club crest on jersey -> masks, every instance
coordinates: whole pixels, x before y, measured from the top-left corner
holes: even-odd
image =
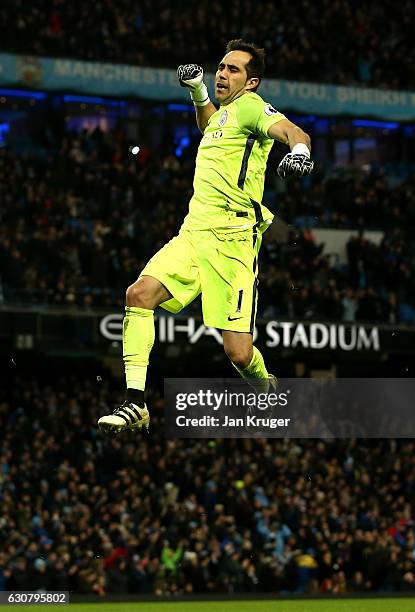
[[[225,124],[228,118],[228,114],[227,110],[224,110],[224,111],[220,117],[218,122],[218,126],[221,127]]]
[[[264,112],[268,115],[278,114],[278,111],[270,104],[266,104],[264,110]]]

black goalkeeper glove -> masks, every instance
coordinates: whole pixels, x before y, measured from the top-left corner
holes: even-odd
[[[203,81],[203,68],[195,64],[187,64],[185,65],[180,65],[177,70],[177,73],[180,85],[188,89],[193,102],[197,106],[206,106],[210,101],[208,91],[206,86]]]
[[[291,153],[293,152],[286,154],[279,164],[277,172],[280,178],[284,179],[290,176],[295,176],[299,177],[308,175],[313,171],[314,163],[306,153]]]

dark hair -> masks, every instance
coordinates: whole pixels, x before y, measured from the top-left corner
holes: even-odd
[[[235,39],[228,42],[226,48],[226,53],[233,51],[242,51],[247,52],[252,56],[245,66],[248,78],[259,78],[259,82],[257,86],[250,91],[256,91],[264,75],[265,69],[265,58],[266,54],[264,49],[257,46],[256,44],[247,42],[242,39]]]

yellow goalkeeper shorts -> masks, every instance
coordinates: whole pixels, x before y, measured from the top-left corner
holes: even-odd
[[[181,229],[179,233],[151,258],[140,274],[154,277],[164,285],[173,297],[160,305],[171,313],[178,313],[201,293],[204,325],[218,329],[252,333],[254,328],[257,303],[257,289],[258,255],[263,235],[258,228],[250,228],[239,230],[189,230]]]

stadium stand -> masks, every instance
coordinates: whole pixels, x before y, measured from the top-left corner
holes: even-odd
[[[10,92],[1,98],[0,165],[0,308],[3,314],[0,340],[9,382],[0,386],[0,590],[56,590],[104,597],[111,595],[313,594],[392,593],[415,589],[415,444],[413,440],[165,439],[161,385],[165,374],[185,376],[190,359],[216,376],[229,366],[210,357],[215,349],[191,345],[186,334],[164,346],[152,365],[147,400],[152,412],[151,435],[104,437],[96,429],[97,418],[115,407],[123,397],[124,381],[114,377],[114,361],[121,365],[120,344],[108,339],[97,364],[83,368],[82,359],[97,359],[103,345],[91,346],[91,332],[64,315],[105,311],[123,313],[126,289],[152,254],[177,232],[192,192],[195,142],[178,154],[172,126],[178,119],[188,138],[189,111],[169,117],[167,105],[160,115],[160,135],[139,130],[152,111],[136,109],[136,131],[121,126],[121,112],[91,111],[107,128],[80,130],[82,111],[63,102],[64,92],[53,93],[43,108]],[[365,160],[366,150],[334,154],[336,147],[362,136],[350,116],[346,128],[321,117],[327,132],[315,134],[316,172],[306,180],[275,181],[275,158],[266,186],[271,208],[282,221],[287,235],[280,241],[270,227],[261,250],[259,316],[262,320],[327,321],[382,323],[404,348],[346,352],[347,359],[325,346],[317,355],[282,346],[272,347],[272,365],[278,375],[410,376],[414,341],[401,341],[403,326],[415,324],[415,180],[409,164],[414,148],[414,126],[395,125],[396,140],[368,138],[377,163]],[[213,71],[228,39],[241,36],[263,45],[268,55],[267,78],[408,90],[415,90],[414,3],[364,0],[252,2],[229,0],[226,11],[218,0],[112,0],[85,2],[3,0],[0,7],[1,52],[170,68],[192,60]],[[58,311],[62,321],[38,337],[12,307],[22,305],[25,312]],[[348,231],[343,260],[326,248],[321,230]],[[141,135],[139,155],[130,155],[131,133]],[[200,304],[193,304],[190,312],[200,314]],[[61,114],[48,116],[55,103]]]
[[[268,76],[297,80],[340,83],[359,83],[397,89],[415,88],[415,53],[412,42],[412,28],[415,17],[413,2],[392,3],[386,0],[379,2],[343,0],[334,3],[326,0],[311,3],[305,0],[294,5],[287,0],[277,3],[267,2],[261,4],[259,20],[256,4],[240,0],[230,0],[225,11],[221,2],[196,1],[144,0],[138,5],[130,0],[89,3],[84,1],[73,4],[43,0],[29,7],[21,0],[4,0],[0,9],[0,26],[3,33],[1,44],[3,50],[18,53],[53,56],[74,57],[81,59],[166,67],[174,67],[191,59],[211,70],[217,69],[212,62],[221,56],[227,39],[241,37],[261,42],[268,52]]]
[[[0,150],[0,197],[5,204],[0,210],[0,261],[3,298],[7,303],[40,303],[84,307],[123,306],[125,288],[133,282],[148,259],[176,233],[185,214],[192,189],[193,160],[179,157],[166,145],[161,155],[144,148],[138,156],[131,155],[122,130],[105,133],[97,129],[92,132],[54,134],[51,142],[43,144],[42,155],[19,153],[7,148]],[[387,175],[378,169],[364,177],[346,168],[318,175],[307,183],[291,181],[285,191],[277,197],[275,212],[303,229],[293,232],[287,243],[281,244],[266,235],[261,262],[260,315],[313,319],[334,319],[409,323],[415,321],[413,256],[414,252],[413,232],[415,209],[415,185],[413,177],[389,185]],[[363,236],[351,237],[347,245],[347,262],[342,264],[323,252],[307,222],[316,223],[320,226],[362,229],[388,227],[380,245]]]
[[[164,440],[160,419],[164,401],[157,394],[149,398],[155,416],[150,437],[104,438],[94,428],[98,415],[116,403],[119,382],[104,374],[101,381],[74,374],[51,380],[13,377],[13,385],[0,391],[0,423],[3,433],[0,454],[2,515],[0,519],[0,586],[9,589],[59,588],[103,596],[109,593],[140,593],[169,594],[257,592],[340,593],[359,591],[389,591],[413,588],[415,578],[413,512],[415,489],[414,441],[402,440],[332,440]]]

